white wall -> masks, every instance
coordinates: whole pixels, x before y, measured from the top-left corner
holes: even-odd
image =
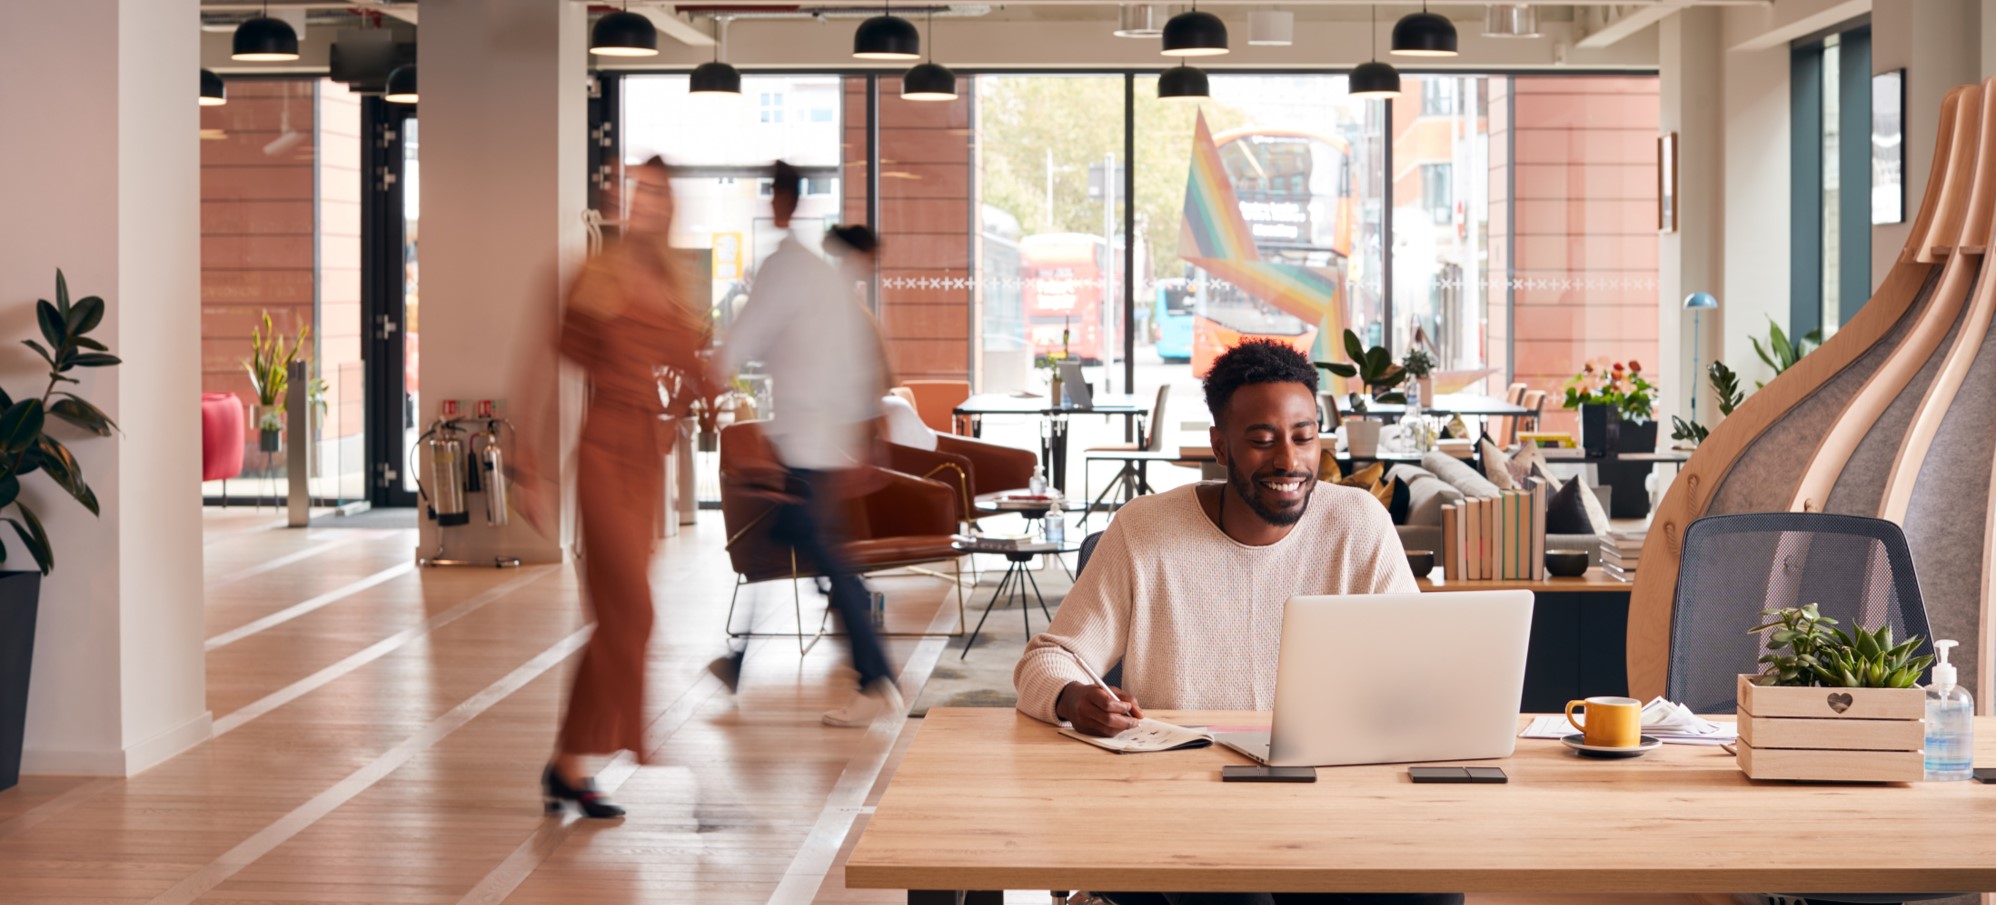
[[[0,157],[0,195],[7,213],[0,224],[0,347],[0,379],[17,398],[42,389],[47,374],[16,341],[36,335],[34,300],[53,297],[53,271],[64,268],[74,297],[102,295],[109,309],[97,336],[125,359],[118,368],[81,372],[77,391],[119,421],[123,435],[101,440],[61,426],[50,431],[74,451],[101,504],[102,518],[94,518],[44,478],[30,477],[21,496],[43,516],[55,548],[56,572],[43,584],[24,756],[24,771],[121,775],[143,769],[209,736],[204,677],[199,488],[198,116],[193,94],[197,63],[196,0],[70,0],[10,8],[0,36],[0,80],[16,88],[0,94]],[[116,48],[80,65],[72,49],[48,34],[116,35]],[[5,537],[12,569],[32,563],[11,535]]]
[[[1725,177],[1725,239],[1727,247],[1719,321],[1723,324],[1722,359],[1739,374],[1744,387],[1773,376],[1751,349],[1750,336],[1766,336],[1769,319],[1786,327],[1789,319],[1791,283],[1788,275],[1791,250],[1790,194],[1791,158],[1790,50],[1785,45],[1761,50],[1727,50],[1722,56]],[[1741,43],[1739,29],[1750,26],[1752,19],[1727,11],[1724,46],[1737,48]]]
[[[1661,131],[1679,133],[1679,230],[1660,237],[1659,349],[1677,351],[1666,371],[1668,383],[1658,418],[1690,417],[1689,394],[1699,392],[1699,420],[1709,426],[1717,421],[1714,399],[1696,372],[1715,358],[1723,311],[1707,313],[1697,321],[1703,328],[1701,361],[1694,365],[1692,335],[1694,319],[1680,307],[1686,295],[1702,290],[1720,295],[1723,304],[1731,297],[1721,280],[1725,258],[1724,231],[1726,173],[1723,154],[1726,121],[1722,115],[1721,87],[1720,15],[1716,9],[1697,9],[1671,16],[1659,25],[1659,68],[1661,88]]]
[[[1941,106],[1946,93],[1956,86],[1976,81],[1986,71],[1982,60],[1992,48],[1983,46],[1982,3],[1977,0],[1875,0],[1873,11],[1873,72],[1906,69],[1905,164],[1906,219],[1902,224],[1873,226],[1873,287],[1882,281],[1903,248],[1926,187],[1933,156]]]

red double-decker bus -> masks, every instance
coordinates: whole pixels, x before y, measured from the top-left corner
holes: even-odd
[[[1112,266],[1109,245],[1099,236],[1075,233],[1049,233],[1024,236],[1019,244],[1022,307],[1028,339],[1037,358],[1061,353],[1063,331],[1068,332],[1066,354],[1092,364],[1102,363],[1121,336],[1121,303],[1104,306],[1104,299],[1119,298],[1111,289]]]

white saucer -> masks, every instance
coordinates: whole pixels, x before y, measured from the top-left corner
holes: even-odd
[[[1584,743],[1582,734],[1576,733],[1560,738],[1561,742],[1581,755],[1602,758],[1629,758],[1636,757],[1661,747],[1662,743],[1659,739],[1646,735],[1640,736],[1639,745],[1632,747],[1591,746]]]

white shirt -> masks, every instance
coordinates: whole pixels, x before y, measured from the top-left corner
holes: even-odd
[[[739,319],[734,322],[720,360],[725,373],[736,373],[750,361],[760,362],[772,381],[774,419],[763,426],[780,459],[791,468],[824,469],[848,467],[859,461],[866,435],[863,425],[877,417],[884,365],[878,358],[880,345],[872,319],[860,305],[851,284],[829,262],[808,250],[792,236],[786,236],[758,271]]]

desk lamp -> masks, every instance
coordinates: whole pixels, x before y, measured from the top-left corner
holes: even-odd
[[[1712,294],[1705,292],[1697,292],[1687,296],[1683,302],[1682,308],[1692,311],[1694,320],[1694,375],[1691,393],[1691,422],[1697,423],[1696,402],[1698,393],[1697,384],[1702,373],[1699,348],[1702,331],[1700,327],[1700,316],[1703,310],[1719,308],[1718,300]]]

